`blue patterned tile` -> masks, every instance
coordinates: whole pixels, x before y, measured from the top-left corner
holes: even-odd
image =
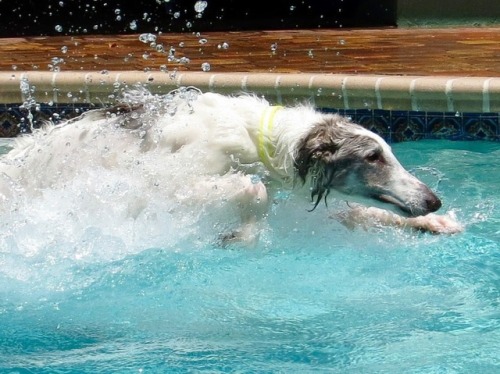
[[[7,111],[2,111],[4,112],[0,112],[0,137],[12,137],[17,135],[19,131],[18,125],[19,121],[17,117]]]
[[[432,139],[443,139],[458,140],[462,137],[463,131],[463,120],[462,116],[450,115],[445,114],[444,116],[440,117],[427,117],[427,126],[426,130],[427,138]]]
[[[373,111],[369,110],[357,110],[354,117],[353,116],[353,121],[358,124],[363,126],[364,127],[368,128],[372,127],[373,121]]]
[[[499,122],[498,115],[484,115],[470,115],[464,116],[464,139],[469,140],[499,140]]]
[[[416,126],[412,126],[409,121],[409,111],[391,111],[391,137],[392,141],[397,142],[409,140],[417,140],[422,138],[421,129]]]
[[[415,129],[418,129],[418,132],[425,135],[426,129],[427,120],[425,112],[409,112],[408,117],[408,122],[411,127]]]
[[[465,130],[468,136],[474,139],[487,140],[498,140],[498,118],[484,117],[480,116],[478,122],[471,123],[467,126]]]
[[[382,136],[387,141],[392,142],[423,139],[480,140],[500,140],[500,113],[460,113],[428,112],[373,110],[368,109],[348,110],[344,109],[324,108],[324,112],[340,114],[352,118],[352,120]],[[0,137],[14,137],[20,132],[30,132],[30,127],[27,110],[19,108],[19,104],[0,104]],[[34,128],[46,121],[52,121],[56,123],[76,116],[94,107],[88,104],[65,104],[52,106],[46,105],[41,105],[40,110],[32,110]]]

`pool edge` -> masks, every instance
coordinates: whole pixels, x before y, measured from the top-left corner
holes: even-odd
[[[241,72],[227,73],[205,72],[173,72],[109,71],[69,71],[59,72],[21,71],[11,72],[1,71],[0,76],[0,104],[22,103],[31,98],[38,102],[58,104],[69,103],[106,104],[113,103],[124,88],[140,85],[145,86],[154,93],[164,93],[182,86],[194,86],[202,90],[229,94],[241,92],[249,92],[265,95],[267,99],[281,104],[290,101],[307,100],[320,107],[343,109],[370,109],[422,111],[470,112],[481,113],[500,112],[500,77],[414,76],[403,76],[356,74],[290,73],[255,73]]]

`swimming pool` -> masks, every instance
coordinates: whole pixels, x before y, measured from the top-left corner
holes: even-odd
[[[352,232],[327,217],[332,213],[326,207],[310,213],[299,210],[285,191],[275,196],[269,227],[256,250],[224,250],[213,244],[214,224],[188,211],[178,215],[166,209],[156,217],[161,224],[153,225],[146,215],[127,221],[115,216],[112,209],[102,210],[87,188],[93,182],[102,181],[101,200],[109,197],[127,185],[127,176],[94,174],[89,182],[82,179],[57,190],[49,190],[33,201],[15,200],[16,209],[0,215],[0,371],[11,372],[251,372],[434,373],[485,373],[498,371],[500,344],[500,233],[499,228],[500,143],[433,141],[394,143],[393,149],[404,165],[443,197],[443,211],[453,211],[466,226],[465,233],[453,236],[434,236],[389,229]],[[157,200],[158,211],[167,208],[164,201]],[[76,214],[83,207],[95,214]],[[344,205],[330,202],[330,209]]]

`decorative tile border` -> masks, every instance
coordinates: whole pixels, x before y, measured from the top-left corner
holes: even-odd
[[[377,133],[390,142],[396,142],[426,139],[478,140],[500,141],[500,113],[469,113],[447,112],[423,112],[417,111],[366,109],[338,109],[324,108],[323,111],[337,113],[350,117],[355,122]],[[28,112],[26,109],[22,109],[19,104],[0,104],[0,137],[12,137],[22,133],[30,132],[30,119],[35,129],[47,121],[52,121],[56,123],[76,116],[87,110],[98,107],[91,104],[42,104]]]
[[[323,109],[328,112],[335,112],[350,117],[354,121],[377,133],[390,142],[396,142],[429,139],[470,140],[477,140],[500,141],[500,113],[475,113],[441,112],[401,111],[367,110]]]

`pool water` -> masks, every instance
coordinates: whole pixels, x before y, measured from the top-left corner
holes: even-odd
[[[194,215],[158,215],[154,221],[141,216],[132,222],[123,220],[99,205],[110,191],[103,190],[101,200],[87,197],[88,180],[48,191],[31,201],[16,200],[16,209],[0,214],[0,371],[21,373],[66,372],[119,373],[229,372],[448,373],[492,373],[500,371],[500,180],[500,143],[425,141],[394,144],[393,149],[404,165],[442,196],[443,212],[452,211],[466,228],[464,233],[452,236],[437,236],[387,228],[350,231],[328,216],[343,203],[330,200],[328,209],[320,206],[311,214],[284,193],[276,196],[267,227],[256,249],[220,248],[214,245],[213,231],[218,222],[197,221]],[[110,176],[120,183],[126,183],[125,176]],[[164,201],[152,201],[161,208]]]

